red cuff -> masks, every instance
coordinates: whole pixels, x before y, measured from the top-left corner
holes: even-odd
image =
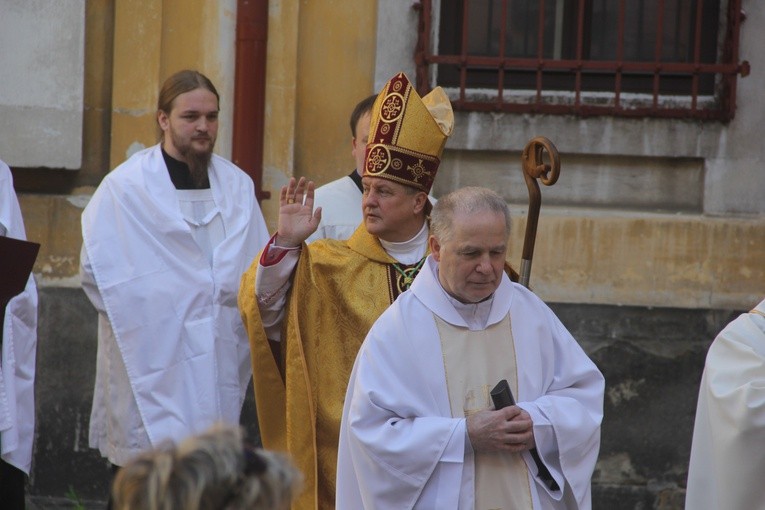
[[[299,248],[286,248],[276,247],[281,251],[269,257],[269,249],[274,245],[277,234],[276,232],[269,240],[263,250],[259,261],[260,265],[264,267],[272,266],[278,264],[285,257],[288,252]]]

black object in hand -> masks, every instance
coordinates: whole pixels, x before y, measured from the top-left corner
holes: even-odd
[[[494,405],[497,410],[516,404],[506,379],[502,379],[491,391],[490,394]]]
[[[508,383],[506,379],[503,379],[489,392],[496,410],[516,404]],[[536,448],[529,449],[529,451],[537,467],[539,477],[551,490],[556,491],[560,490],[559,486],[539,456]]]

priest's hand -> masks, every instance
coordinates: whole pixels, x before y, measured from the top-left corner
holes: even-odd
[[[512,405],[499,410],[482,410],[470,415],[466,420],[468,436],[474,451],[489,452],[501,451],[514,452],[521,452],[535,447],[533,431],[533,423],[529,414],[518,406]]]
[[[280,197],[280,204],[277,235],[275,241],[276,245],[287,248],[298,247],[317,229],[321,219],[321,207],[313,212],[314,192],[314,183],[302,177],[297,182],[295,178],[290,178],[288,185],[281,188]]]

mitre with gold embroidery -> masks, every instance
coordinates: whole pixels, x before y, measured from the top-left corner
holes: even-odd
[[[379,94],[373,106],[363,175],[388,179],[429,193],[439,166],[441,155],[447,139],[452,132],[454,124],[454,117],[450,101],[441,87],[437,87],[421,99],[404,73],[399,73],[388,81]]]

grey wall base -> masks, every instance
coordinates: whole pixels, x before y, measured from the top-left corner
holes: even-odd
[[[557,305],[551,305],[562,321],[579,341],[604,374],[606,385],[600,456],[593,478],[593,505],[595,509],[612,510],[640,509],[679,510],[683,508],[688,464],[699,384],[708,347],[719,331],[741,312],[725,310],[697,310],[608,306]]]
[[[698,387],[707,349],[716,334],[740,312],[725,310],[656,309],[596,305],[552,304],[553,309],[594,360],[606,377],[605,419],[603,425],[600,459],[593,479],[594,508],[606,510],[635,509],[682,509]],[[80,289],[44,288],[40,290],[38,355],[36,384],[37,420],[33,468],[27,492],[36,508],[67,508],[68,494],[76,494],[89,508],[106,500],[111,473],[108,462],[88,446],[88,425],[95,373],[96,343],[96,312]],[[252,442],[258,442],[254,404],[250,390],[242,418]]]

